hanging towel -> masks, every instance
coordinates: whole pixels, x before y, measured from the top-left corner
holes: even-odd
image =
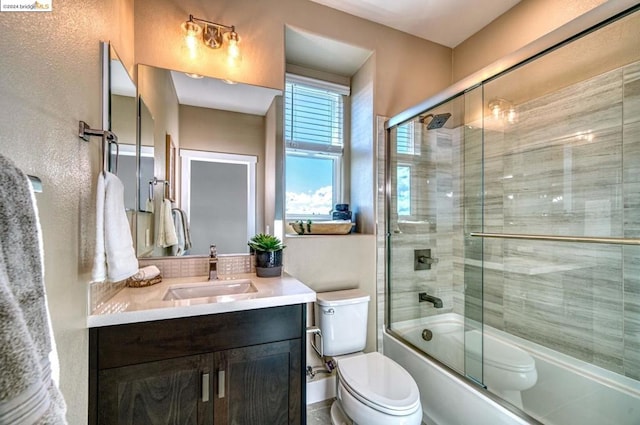
[[[99,174],[97,186],[96,217],[96,250],[92,275],[92,281],[102,281],[106,279],[112,282],[122,281],[138,272],[138,264],[133,245],[131,233],[124,204],[124,186],[117,176],[108,172]]]
[[[65,403],[51,375],[53,370],[58,371],[57,358],[45,292],[41,240],[35,200],[27,177],[8,160],[0,154],[0,368],[0,424],[65,424]]]
[[[164,199],[161,207],[160,208],[158,231],[158,236],[156,246],[163,248],[169,247],[178,243],[176,232],[171,211],[172,206],[170,200]]]

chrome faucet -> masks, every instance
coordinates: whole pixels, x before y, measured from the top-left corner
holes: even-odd
[[[421,292],[420,294],[419,292],[419,302],[429,302],[433,304],[435,308],[443,308],[443,303],[441,299],[431,295],[429,295],[425,292]]]
[[[216,245],[212,244],[210,246],[209,269],[209,276],[208,280],[216,280],[218,279],[217,272],[217,261],[218,263],[217,250]]]

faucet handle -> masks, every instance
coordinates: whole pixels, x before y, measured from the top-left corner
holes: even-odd
[[[215,244],[211,244],[210,247],[210,258],[217,258],[217,249]]]

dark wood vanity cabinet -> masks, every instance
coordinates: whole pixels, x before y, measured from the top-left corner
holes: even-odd
[[[306,424],[305,385],[304,373],[305,357],[305,327],[306,313],[304,304],[262,309],[94,328],[90,328],[89,381],[89,423],[102,425],[123,424],[158,424],[273,425]]]

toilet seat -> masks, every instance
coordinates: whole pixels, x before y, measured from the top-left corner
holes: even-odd
[[[536,370],[535,359],[525,351],[513,345],[500,341],[484,344],[483,345],[481,340],[482,336],[480,332],[476,331],[465,332],[468,344],[465,345],[461,334],[454,334],[453,336],[457,343],[465,348],[467,352],[475,357],[479,360],[482,359],[484,364],[503,370],[520,373],[527,373]]]
[[[421,408],[418,386],[408,372],[392,360],[376,352],[338,359],[338,374],[343,387],[357,400],[373,409],[386,414],[396,416],[408,415]]]

